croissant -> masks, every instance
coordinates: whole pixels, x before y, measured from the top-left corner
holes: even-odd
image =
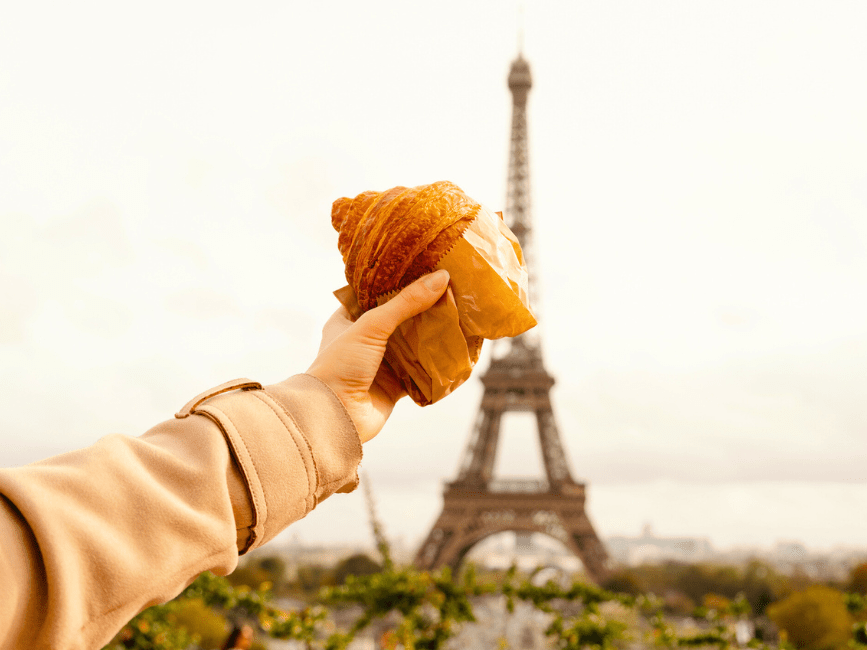
[[[335,201],[332,210],[332,225],[339,233],[338,246],[346,267],[346,279],[355,291],[360,306],[365,311],[375,306],[377,297],[403,288],[422,276],[433,271],[438,260],[450,249],[476,216],[481,207],[455,185],[446,180],[428,185],[410,188],[396,187],[384,192],[364,192],[353,199],[342,198]]]
[[[537,324],[528,304],[526,268],[518,241],[499,217],[464,193],[458,186],[446,181],[415,187],[396,187],[384,192],[365,192],[355,197],[337,199],[332,206],[332,226],[339,232],[338,248],[342,256],[349,287],[334,293],[355,316],[386,301],[418,278],[437,269],[446,268],[450,273],[450,286],[439,304],[400,328],[390,340],[385,358],[414,400],[423,405],[440,399],[467,379],[479,356],[483,339],[515,336]]]

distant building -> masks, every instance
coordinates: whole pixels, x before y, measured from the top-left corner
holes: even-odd
[[[605,544],[612,560],[616,563],[627,566],[633,566],[671,561],[690,563],[705,561],[713,557],[715,553],[710,541],[706,538],[684,537],[659,537],[654,534],[650,525],[646,525],[641,536],[636,537],[620,536],[613,536],[605,539]]]

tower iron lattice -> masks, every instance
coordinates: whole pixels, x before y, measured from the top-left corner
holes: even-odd
[[[417,554],[416,565],[427,570],[447,565],[456,568],[470,549],[486,537],[501,532],[542,533],[557,539],[581,559],[590,577],[600,582],[607,574],[607,554],[585,511],[585,485],[572,478],[553,413],[550,394],[555,379],[544,368],[539,337],[528,333],[515,338],[504,356],[494,359],[481,379],[484,391],[479,411],[457,478],[445,486],[443,510]],[[528,62],[520,55],[512,64],[508,81],[513,100],[506,214],[510,228],[520,240],[530,270],[533,260],[526,104],[532,81]],[[545,474],[540,480],[494,478],[493,473],[502,420],[506,412],[529,412],[535,415]]]

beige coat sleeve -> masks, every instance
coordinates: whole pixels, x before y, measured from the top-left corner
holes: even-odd
[[[349,492],[357,486],[361,447],[356,430],[338,398],[318,379],[300,374],[284,382],[264,388],[245,380],[227,383],[194,399],[172,420],[160,424],[136,439],[112,434],[91,447],[18,468],[0,469],[0,648],[96,649],[102,647],[126,622],[145,607],[172,599],[205,569],[224,575],[235,569],[239,554],[266,542],[335,491]]]

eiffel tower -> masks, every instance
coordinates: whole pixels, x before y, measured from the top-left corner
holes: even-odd
[[[471,547],[489,535],[513,530],[520,534],[543,533],[560,541],[581,559],[589,576],[599,582],[606,576],[607,555],[585,511],[585,485],[572,479],[551,406],[550,392],[555,380],[544,368],[539,338],[532,331],[511,340],[508,353],[492,360],[489,368],[482,378],[484,392],[476,422],[457,479],[445,485],[443,510],[417,554],[415,562],[420,568],[433,569],[448,565],[456,569]],[[529,265],[532,257],[526,105],[532,81],[528,62],[520,54],[511,66],[508,83],[513,99],[513,109],[506,214],[511,229],[520,241]],[[514,411],[535,413],[545,473],[542,480],[494,479],[493,472],[503,414]]]

